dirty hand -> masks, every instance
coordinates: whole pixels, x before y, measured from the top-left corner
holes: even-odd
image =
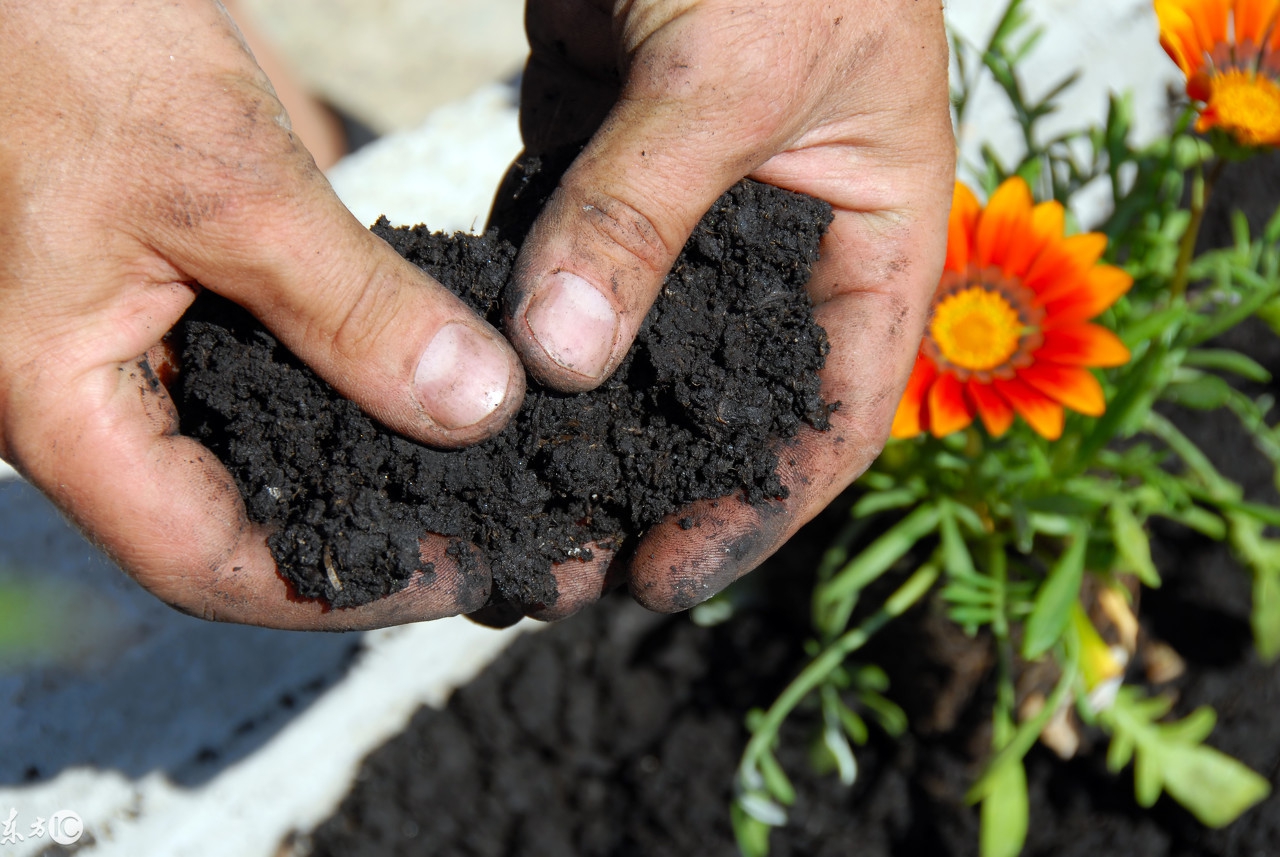
[[[487,586],[468,586],[442,556],[431,586],[419,579],[396,596],[350,611],[290,600],[258,527],[249,523],[232,477],[205,448],[177,433],[174,407],[146,359],[192,301],[200,284],[247,307],[331,384],[389,427],[426,442],[453,447],[488,436],[510,418],[522,399],[524,374],[514,353],[496,332],[351,218],[288,127],[282,108],[220,5],[212,0],[138,0],[130,4],[0,0],[0,301],[0,451],[145,587],[180,610],[207,618],[293,628],[369,627],[438,617],[474,609],[487,599]]]
[[[653,610],[690,608],[759,564],[862,472],[881,450],[914,360],[928,307],[942,268],[954,171],[954,149],[948,105],[947,46],[938,0],[528,0],[527,23],[532,51],[523,82],[522,131],[528,153],[539,154],[591,137],[537,222],[521,252],[506,332],[534,376],[562,390],[586,390],[600,383],[619,364],[691,229],[720,194],[743,176],[826,199],[836,213],[810,286],[817,319],[827,330],[832,348],[822,378],[825,397],[840,404],[830,432],[805,431],[779,455],[789,498],[776,505],[755,508],[738,501],[697,503],[644,534],[626,572],[633,596]],[[590,564],[568,563],[558,568],[559,603],[536,614],[549,619],[566,615],[597,598],[606,582],[607,557]],[[687,531],[674,522],[687,516],[697,524]]]

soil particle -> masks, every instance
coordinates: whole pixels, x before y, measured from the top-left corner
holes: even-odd
[[[786,497],[771,447],[806,424],[824,430],[831,407],[820,397],[818,375],[828,349],[825,332],[816,324],[804,289],[831,213],[825,203],[747,181],[726,192],[700,224],[671,272],[630,353],[609,380],[590,394],[564,395],[530,381],[524,405],[509,427],[494,438],[463,450],[429,449],[391,433],[334,392],[244,311],[206,292],[193,304],[177,337],[182,369],[175,392],[184,431],[211,448],[233,473],[253,521],[274,527],[268,542],[280,570],[303,598],[323,598],[340,607],[360,605],[398,590],[416,573],[433,573],[420,557],[419,539],[429,531],[455,539],[450,555],[466,570],[478,567],[467,545],[477,547],[491,568],[497,597],[518,603],[552,605],[558,597],[550,565],[590,554],[590,544],[621,551],[636,534],[696,499],[737,495],[758,504]],[[500,230],[479,236],[375,225],[374,231],[497,326],[519,239],[554,185],[553,176],[534,160],[509,188],[513,202],[500,207]]]

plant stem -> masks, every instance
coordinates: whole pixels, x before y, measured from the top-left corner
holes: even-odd
[[[885,602],[880,608],[860,625],[842,635],[816,656],[783,691],[770,707],[754,732],[745,749],[739,768],[739,778],[756,767],[761,756],[767,752],[783,722],[801,701],[827,678],[853,652],[860,648],[883,626],[909,609],[925,595],[940,575],[941,561],[935,556],[915,571]]]
[[[1197,166],[1192,185],[1190,206],[1191,218],[1179,244],[1179,251],[1173,279],[1170,288],[1171,298],[1180,298],[1185,294],[1188,283],[1190,265],[1194,258],[1198,236],[1212,191],[1225,165],[1225,161],[1219,158],[1215,160],[1206,178],[1201,164]]]

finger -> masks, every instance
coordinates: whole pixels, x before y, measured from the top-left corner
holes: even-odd
[[[297,600],[277,571],[265,542],[266,530],[250,523],[233,478],[206,448],[177,433],[177,417],[169,398],[144,361],[93,370],[66,383],[26,384],[15,395],[12,431],[20,468],[48,491],[52,499],[115,560],[149,590],[183,612],[207,619],[282,628],[348,630],[438,618],[477,608],[488,598],[488,571],[464,571],[426,540],[422,551],[436,560],[432,572],[419,574],[404,591],[360,608],[336,611],[321,602]],[[39,432],[41,443],[27,436]]]
[[[560,621],[595,603],[619,582],[618,570],[614,568],[614,552],[592,543],[585,546],[592,554],[590,559],[572,559],[553,564],[551,571],[556,581],[557,599],[553,605],[528,605],[524,607],[523,614],[540,621]]]
[[[433,445],[454,446],[474,443],[505,426],[524,396],[524,369],[503,338],[456,297],[406,261],[353,218],[319,175],[284,177],[243,193],[243,198],[192,203],[196,210],[171,221],[152,241],[177,269],[251,311],[329,384],[393,430]],[[274,194],[282,187],[302,188],[302,193]],[[206,207],[212,212],[208,220],[201,217]]]
[[[624,356],[672,264],[699,219],[728,187],[761,164],[790,130],[770,100],[739,78],[759,70],[732,63],[690,63],[688,57],[711,38],[679,19],[645,42],[633,60],[619,101],[559,183],[530,232],[517,259],[504,329],[534,377],[559,389],[579,391],[594,387],[610,374]]]
[[[829,333],[831,349],[822,373],[823,394],[829,402],[840,402],[827,432],[806,428],[779,449],[779,475],[788,490],[787,499],[753,507],[734,497],[699,503],[654,527],[640,542],[630,570],[632,595],[647,608],[665,612],[686,609],[703,601],[761,563],[857,478],[881,451],[916,354],[932,289],[936,286],[945,247],[945,230],[937,228],[938,213],[913,221],[839,211],[822,246],[822,257],[809,288],[816,301],[815,318]],[[886,231],[896,230],[893,241],[882,241]],[[919,198],[923,201],[939,192],[927,189]],[[945,219],[947,206],[940,202],[940,216]]]

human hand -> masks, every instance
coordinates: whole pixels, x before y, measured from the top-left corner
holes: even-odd
[[[362,227],[343,207],[289,127],[280,104],[220,5],[212,0],[141,0],[128,4],[0,0],[0,116],[0,398],[0,456],[11,462],[142,585],[180,610],[211,619],[293,628],[362,629],[472,611],[487,599],[487,585],[458,572],[435,539],[424,540],[423,553],[435,560],[435,577],[365,607],[339,611],[291,599],[266,546],[264,529],[250,523],[232,477],[203,446],[178,434],[175,409],[147,359],[192,301],[200,284],[245,306],[334,387],[383,423],[412,438],[444,447],[467,444],[492,434],[513,415],[523,396],[524,372],[506,341],[455,298]]]
[[[625,570],[633,595],[648,608],[667,612],[692,607],[760,563],[859,475],[883,448],[901,392],[910,373],[944,258],[955,158],[948,103],[947,43],[937,0],[713,0],[528,0],[527,23],[532,51],[523,82],[521,122],[527,153],[541,154],[590,136],[591,140],[564,177],[521,250],[505,331],[533,375],[559,390],[588,390],[606,378],[626,353],[672,262],[701,216],[724,190],[744,176],[826,199],[836,212],[809,287],[817,320],[828,332],[831,348],[822,377],[825,398],[841,402],[828,433],[805,429],[780,455],[780,475],[791,494],[775,506],[704,500],[646,532]],[[560,598],[554,607],[531,611],[541,618],[562,618],[598,598],[610,575],[610,557],[599,551],[592,563],[566,563],[557,569]]]

